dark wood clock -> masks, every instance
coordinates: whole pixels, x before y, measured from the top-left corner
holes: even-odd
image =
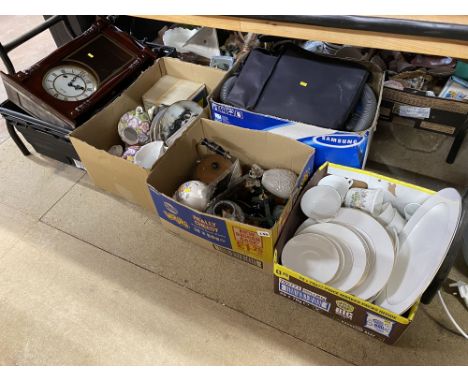
[[[39,119],[64,127],[73,128],[83,122],[133,80],[139,73],[153,62],[157,57],[152,51],[104,19],[100,19],[93,26],[78,37],[58,49],[28,69],[12,75],[0,72],[9,98],[13,102]]]

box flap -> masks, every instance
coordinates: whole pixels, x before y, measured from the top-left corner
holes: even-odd
[[[267,169],[274,168],[284,168],[289,169],[299,174],[302,170],[309,157],[314,153],[314,148],[286,137],[269,133],[265,131],[258,131],[247,129],[242,129],[235,126],[224,124],[216,121],[206,120],[202,120],[204,135],[208,138],[215,141],[222,146],[228,147],[231,153],[245,163],[251,164],[256,163]]]
[[[175,77],[192,81],[195,80],[205,84],[209,93],[216,87],[225,76],[226,72],[219,69],[206,66],[198,65],[178,60],[179,59],[165,57],[161,59],[164,65],[165,73],[164,73]]]
[[[150,105],[171,105],[176,102],[182,100],[190,100],[199,92],[203,89],[204,85],[203,83],[196,82],[178,78],[170,75],[163,75],[142,97],[144,103]]]
[[[196,147],[199,142],[204,138],[202,127],[201,119],[198,119],[178,138],[170,148],[156,163],[147,180],[148,184],[152,186],[158,191],[170,196],[176,191],[177,187],[185,181],[190,180],[190,176],[196,161],[198,158]]]
[[[119,157],[113,156],[102,150],[97,149],[89,144],[71,136],[72,142],[77,151],[84,166],[91,169],[88,173],[93,182],[99,187],[122,197],[151,211],[155,210],[152,200],[146,185],[146,179],[148,175],[148,171],[126,160]]]

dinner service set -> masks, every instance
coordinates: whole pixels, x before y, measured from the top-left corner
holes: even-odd
[[[447,188],[423,198],[418,194],[406,190],[395,192],[395,188],[389,187],[370,186],[364,182],[333,174],[324,177],[314,186],[305,191],[300,201],[300,207],[306,218],[285,245],[281,254],[281,263],[288,268],[314,280],[373,303],[398,314],[403,314],[416,302],[430,283],[443,262],[458,226],[461,214],[461,196],[454,188]]]

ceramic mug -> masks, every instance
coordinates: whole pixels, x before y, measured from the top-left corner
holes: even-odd
[[[349,190],[352,186],[353,184],[353,180],[341,176],[335,175],[328,175],[321,179],[318,183],[318,185],[327,185],[332,187],[336,189],[340,195],[342,199],[343,202],[344,200],[346,195]]]
[[[382,209],[380,214],[376,216],[377,220],[384,225],[388,225],[392,220],[393,219],[396,212],[395,208],[393,207],[391,203],[387,202],[383,204]]]
[[[352,188],[347,192],[344,203],[346,207],[357,208],[364,210],[375,216],[381,213],[383,204],[384,197],[382,189],[372,189]]]
[[[389,202],[393,204],[391,205],[394,205],[395,197],[395,193],[396,185],[387,181],[379,179],[378,178],[377,183],[373,184],[373,189],[382,189],[384,197],[384,203]]]
[[[406,223],[406,222],[399,212],[395,210],[395,214],[391,221],[387,226],[387,229],[393,229],[399,234],[403,229]]]
[[[118,125],[118,133],[123,142],[124,142],[130,146],[139,145],[143,145],[149,142],[149,137],[151,118],[149,114],[144,111],[143,107],[139,106],[134,110],[129,111],[120,118]]]

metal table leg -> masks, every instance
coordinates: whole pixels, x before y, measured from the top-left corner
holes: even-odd
[[[454,141],[447,157],[446,160],[447,163],[451,164],[454,162],[459,150],[461,147],[468,129],[468,115],[467,117],[463,124],[458,130],[458,131],[455,136]]]
[[[21,139],[18,135],[14,127],[10,122],[6,121],[6,124],[8,132],[10,136],[13,140],[24,156],[27,156],[31,154]]]

